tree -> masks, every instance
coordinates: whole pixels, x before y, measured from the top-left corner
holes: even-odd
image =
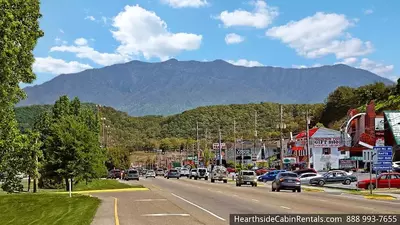
[[[25,134],[23,135],[25,144],[24,145],[22,156],[23,160],[24,171],[28,176],[28,191],[29,193],[31,179],[34,179],[33,186],[34,184],[33,191],[35,194],[37,191],[37,180],[39,177],[39,166],[40,166],[39,162],[42,158],[43,156],[41,148],[42,144],[40,140],[40,133],[32,131],[33,130],[27,130]]]
[[[0,140],[0,170],[5,174],[2,185],[3,190],[10,192],[23,190],[20,180],[16,175],[24,169],[20,165],[21,158],[18,157],[24,144],[16,122],[14,111],[14,105],[25,96],[19,85],[21,83],[30,83],[36,78],[31,68],[34,60],[32,51],[36,45],[37,41],[43,34],[39,27],[39,18],[41,17],[39,9],[40,4],[38,0],[2,0],[0,3],[0,19],[1,23],[0,40]]]

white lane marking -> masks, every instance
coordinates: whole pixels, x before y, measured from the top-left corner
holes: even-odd
[[[320,199],[315,199],[322,202],[326,202],[328,200]]]
[[[291,208],[284,206],[279,206],[282,208],[290,210]]]
[[[143,202],[158,201],[166,201],[166,199],[138,199],[134,201],[139,202]]]
[[[174,196],[194,206],[204,211],[217,218],[223,221],[227,221],[225,219],[213,213],[208,210],[201,207],[183,198],[179,196],[174,194],[175,193],[170,193]]]
[[[235,194],[232,196],[237,197],[239,196]]]
[[[142,216],[150,217],[154,217],[167,216],[183,216],[187,217],[191,215],[188,214],[143,214]]]
[[[258,202],[260,201],[256,199],[252,199],[252,201]]]
[[[223,192],[219,190],[216,192],[221,193]]]

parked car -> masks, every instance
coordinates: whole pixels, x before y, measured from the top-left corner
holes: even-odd
[[[188,168],[181,168],[180,173],[181,178],[182,176],[189,177],[189,173],[190,175],[189,171],[190,172]]]
[[[272,170],[274,171],[270,171],[258,177],[258,181],[265,182],[269,181],[273,181],[277,175],[277,174],[281,172],[285,172],[287,170]]]
[[[156,176],[163,176],[164,174],[164,170],[162,169],[157,169],[156,174]]]
[[[273,193],[275,191],[279,192],[281,190],[291,190],[294,192],[301,192],[301,182],[296,173],[290,172],[282,172],[278,174],[275,179],[272,183],[272,189]]]
[[[259,176],[266,173],[270,171],[266,168],[260,168],[255,171],[257,173],[255,174]]]
[[[122,171],[119,169],[113,169],[109,171],[107,178],[114,179],[122,179],[121,175]]]
[[[324,185],[327,183],[341,183],[346,185],[350,185],[352,181],[353,182],[356,182],[358,178],[352,175],[349,175],[345,172],[337,172],[333,171],[325,173],[322,177],[319,177],[313,178],[310,180],[310,184],[315,185],[323,186]]]
[[[305,173],[301,174],[300,176],[298,176],[302,184],[310,184],[310,180],[313,178],[322,177],[322,175],[317,173]]]
[[[361,189],[367,189],[367,190],[371,188],[374,189],[376,188],[376,184],[378,184],[377,188],[389,188],[389,182],[391,188],[400,188],[400,173],[394,172],[392,173],[383,173],[378,176],[376,181],[376,178],[362,180],[357,183],[357,187]],[[390,183],[389,181],[390,178]]]
[[[306,169],[301,169],[293,171],[295,173],[299,176],[300,175],[304,173],[317,173],[317,171],[315,169],[311,168],[304,168]]]
[[[399,172],[400,174],[400,161],[396,161],[392,163],[393,169],[395,172]]]
[[[147,172],[147,169],[142,169],[140,173],[141,176],[145,176]]]
[[[194,177],[195,180],[199,179],[203,179],[208,180],[208,172],[206,168],[197,168],[196,175]]]
[[[234,168],[228,167],[227,170],[228,173],[232,173],[236,172],[236,169]]]
[[[151,177],[155,178],[156,176],[155,171],[153,170],[148,170],[145,176],[146,178]]]
[[[218,181],[224,181],[222,182],[227,183],[228,177],[227,171],[225,167],[221,166],[214,166],[213,170],[211,171],[210,178],[211,182],[214,183],[216,179]]]
[[[167,179],[171,178],[175,178],[179,179],[180,178],[180,174],[179,174],[178,170],[174,169],[172,169],[168,172],[167,177]]]
[[[236,179],[236,186],[247,185],[245,184],[254,186],[252,187],[257,187],[257,179],[256,174],[254,171],[250,170],[244,170],[240,171]]]
[[[139,181],[139,172],[138,170],[130,169],[125,173],[125,180],[135,180]]]
[[[165,178],[167,178],[169,171],[170,170],[165,170],[164,177]]]
[[[197,173],[197,168],[192,168],[191,170],[190,168],[189,177],[191,179],[193,178],[196,177]]]

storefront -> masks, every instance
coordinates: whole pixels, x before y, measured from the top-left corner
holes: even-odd
[[[346,152],[342,152],[337,149],[341,146],[341,133],[335,130],[324,128],[314,128],[309,130],[310,153],[310,157],[308,157],[307,152],[307,135],[305,131],[302,132],[295,137],[295,146],[291,149],[294,150],[297,157],[298,164],[307,164],[308,158],[310,158],[310,163],[311,167],[318,171],[340,168],[339,160],[349,158],[349,154]]]

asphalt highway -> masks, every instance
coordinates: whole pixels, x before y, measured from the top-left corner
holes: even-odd
[[[229,224],[229,214],[238,213],[244,214],[249,213],[274,214],[278,213],[287,214],[304,213],[321,214],[385,213],[400,214],[400,201],[388,201],[368,200],[360,196],[337,193],[309,192],[294,193],[290,191],[271,192],[270,184],[261,184],[257,187],[246,186],[236,187],[234,183],[227,184],[200,180],[191,180],[183,177],[179,179],[168,179],[161,177],[147,179],[143,178],[139,181],[128,181],[132,183],[141,183],[151,191],[111,193],[98,194],[105,199],[117,198],[118,202],[116,206],[118,210],[118,223],[122,225],[134,224],[141,225],[158,224],[162,225],[187,224],[216,224]]]

